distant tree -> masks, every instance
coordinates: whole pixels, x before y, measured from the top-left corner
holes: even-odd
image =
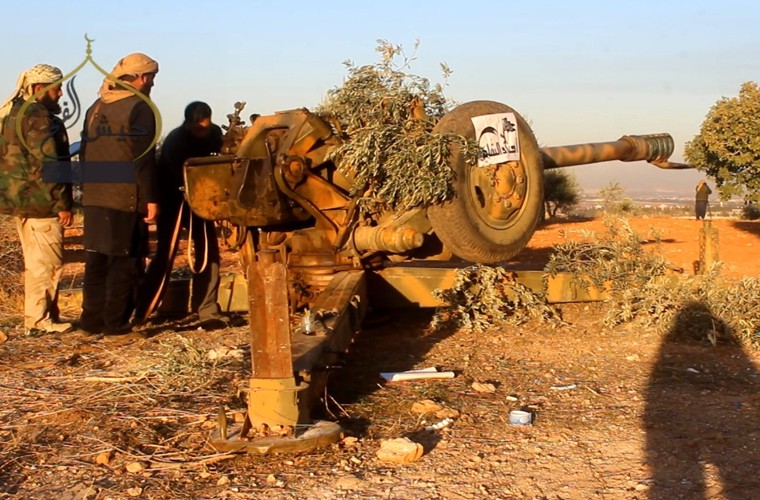
[[[635,208],[633,203],[630,199],[626,198],[624,188],[617,182],[610,182],[610,184],[604,188],[600,189],[599,194],[603,201],[603,206],[606,213],[620,214],[633,212],[634,208]]]
[[[756,220],[760,219],[760,207],[752,203],[745,203],[742,209],[742,219],[747,220]]]
[[[714,179],[722,198],[727,199],[735,195],[743,196],[749,201],[760,202],[760,89],[756,82],[746,82],[741,86],[738,97],[729,98],[723,97],[712,106],[701,126],[699,134],[686,144],[684,157],[688,162]]]
[[[550,218],[556,217],[558,210],[568,214],[579,202],[581,197],[581,190],[574,175],[563,170],[559,169],[545,171],[544,180],[544,200],[546,212]]]

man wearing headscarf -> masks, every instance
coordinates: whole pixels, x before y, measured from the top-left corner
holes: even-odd
[[[63,267],[63,228],[72,222],[72,197],[71,184],[43,182],[43,163],[56,162],[68,162],[68,138],[64,124],[56,115],[62,111],[58,103],[62,94],[61,87],[62,73],[58,68],[45,64],[39,64],[19,74],[15,91],[0,108],[0,213],[14,216],[24,257],[24,326],[26,334],[34,336],[46,333],[65,332],[73,329],[70,323],[60,322],[57,301],[57,290]]]
[[[710,188],[705,180],[701,180],[697,185],[695,189],[696,193],[695,200],[695,215],[697,220],[705,219],[708,207],[709,196],[712,192]]]
[[[147,223],[154,223],[158,211],[155,161],[157,130],[157,117],[149,97],[159,64],[145,54],[135,53],[122,58],[104,80],[99,92],[100,97],[86,112],[80,154],[83,170],[84,242],[86,253],[82,311],[79,327],[86,332],[119,335],[131,332],[130,318],[134,308],[137,286],[142,274],[147,250]]]

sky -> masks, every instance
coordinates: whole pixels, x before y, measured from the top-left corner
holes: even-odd
[[[379,63],[378,39],[402,46],[411,66],[405,71],[446,85],[444,94],[455,103],[491,99],[511,106],[527,119],[541,147],[616,140],[625,134],[671,133],[676,145],[671,161],[682,162],[684,145],[697,134],[708,110],[721,98],[736,96],[743,81],[760,81],[760,3],[744,0],[634,0],[520,2],[512,0],[470,2],[444,0],[371,2],[335,0],[330,2],[197,1],[172,2],[135,0],[124,2],[36,0],[33,4],[2,1],[4,39],[3,62],[0,68],[0,99],[12,93],[18,73],[40,62],[55,65],[68,74],[86,58],[86,34],[92,41],[92,59],[108,71],[123,55],[144,51],[161,65],[151,96],[161,113],[164,135],[182,122],[184,106],[197,99],[210,103],[216,123],[224,124],[236,101],[246,101],[244,116],[319,105],[329,90],[339,86],[347,75],[344,60],[359,65]],[[616,181],[629,193],[691,193],[703,175],[696,171],[664,171],[643,162],[609,162],[570,168],[583,189],[592,193]],[[102,75],[89,63],[77,74],[75,88],[84,108],[95,100]],[[454,73],[445,81],[439,65],[444,62]],[[69,130],[70,137],[78,136],[82,121]]]

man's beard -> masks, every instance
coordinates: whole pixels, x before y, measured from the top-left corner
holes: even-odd
[[[62,109],[58,102],[46,96],[37,101],[44,106],[51,114],[56,115],[60,114],[62,111]]]
[[[52,100],[49,106],[47,106],[47,107],[50,112],[55,115],[61,114],[62,110],[62,109],[58,102],[52,102]]]

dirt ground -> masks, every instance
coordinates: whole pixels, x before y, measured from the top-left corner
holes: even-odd
[[[494,329],[484,334],[453,330],[429,331],[430,310],[385,311],[374,309],[341,368],[331,373],[327,401],[319,413],[342,424],[346,437],[337,444],[310,454],[259,456],[216,453],[206,442],[221,405],[230,416],[246,409],[239,392],[251,370],[247,326],[207,333],[177,321],[151,327],[146,339],[104,340],[76,334],[26,339],[15,329],[6,329],[7,340],[0,345],[0,495],[21,498],[95,499],[118,498],[222,498],[565,499],[756,498],[760,485],[760,355],[725,341],[716,345],[676,341],[665,335],[632,327],[604,328],[600,320],[604,303],[562,305],[566,327],[552,329],[540,323]],[[760,277],[760,223],[716,220],[724,275]],[[653,226],[661,231],[661,249],[668,260],[690,272],[699,254],[697,220],[652,218],[630,220],[642,236]],[[539,229],[515,267],[541,267],[552,245],[577,229],[603,230],[602,221],[551,223]],[[418,461],[400,466],[383,462],[376,456],[381,440],[405,437],[423,445],[425,453]],[[384,383],[378,373],[430,367],[456,372],[453,379]],[[520,408],[534,415],[531,426],[509,426],[509,412]],[[446,412],[416,413],[412,406],[429,399]],[[451,425],[435,431],[424,430],[445,415],[454,415]]]
[[[704,227],[704,222],[688,218],[642,217],[627,219],[635,232],[655,246],[669,262],[682,269],[688,274],[693,274],[694,261],[698,260],[700,255],[699,238],[700,230]],[[755,258],[760,244],[760,221],[742,221],[726,219],[714,219],[709,221],[711,227],[718,231],[718,260],[723,261],[722,274],[731,278],[739,278],[743,276],[760,276],[760,259]],[[567,238],[576,239],[582,237],[582,231],[591,231],[599,234],[605,232],[605,222],[602,218],[582,221],[565,221],[549,222],[538,229],[526,248],[515,260],[516,265],[528,263],[532,268],[547,261],[553,245],[564,240],[562,233],[566,234]],[[660,242],[654,243],[657,236]]]

